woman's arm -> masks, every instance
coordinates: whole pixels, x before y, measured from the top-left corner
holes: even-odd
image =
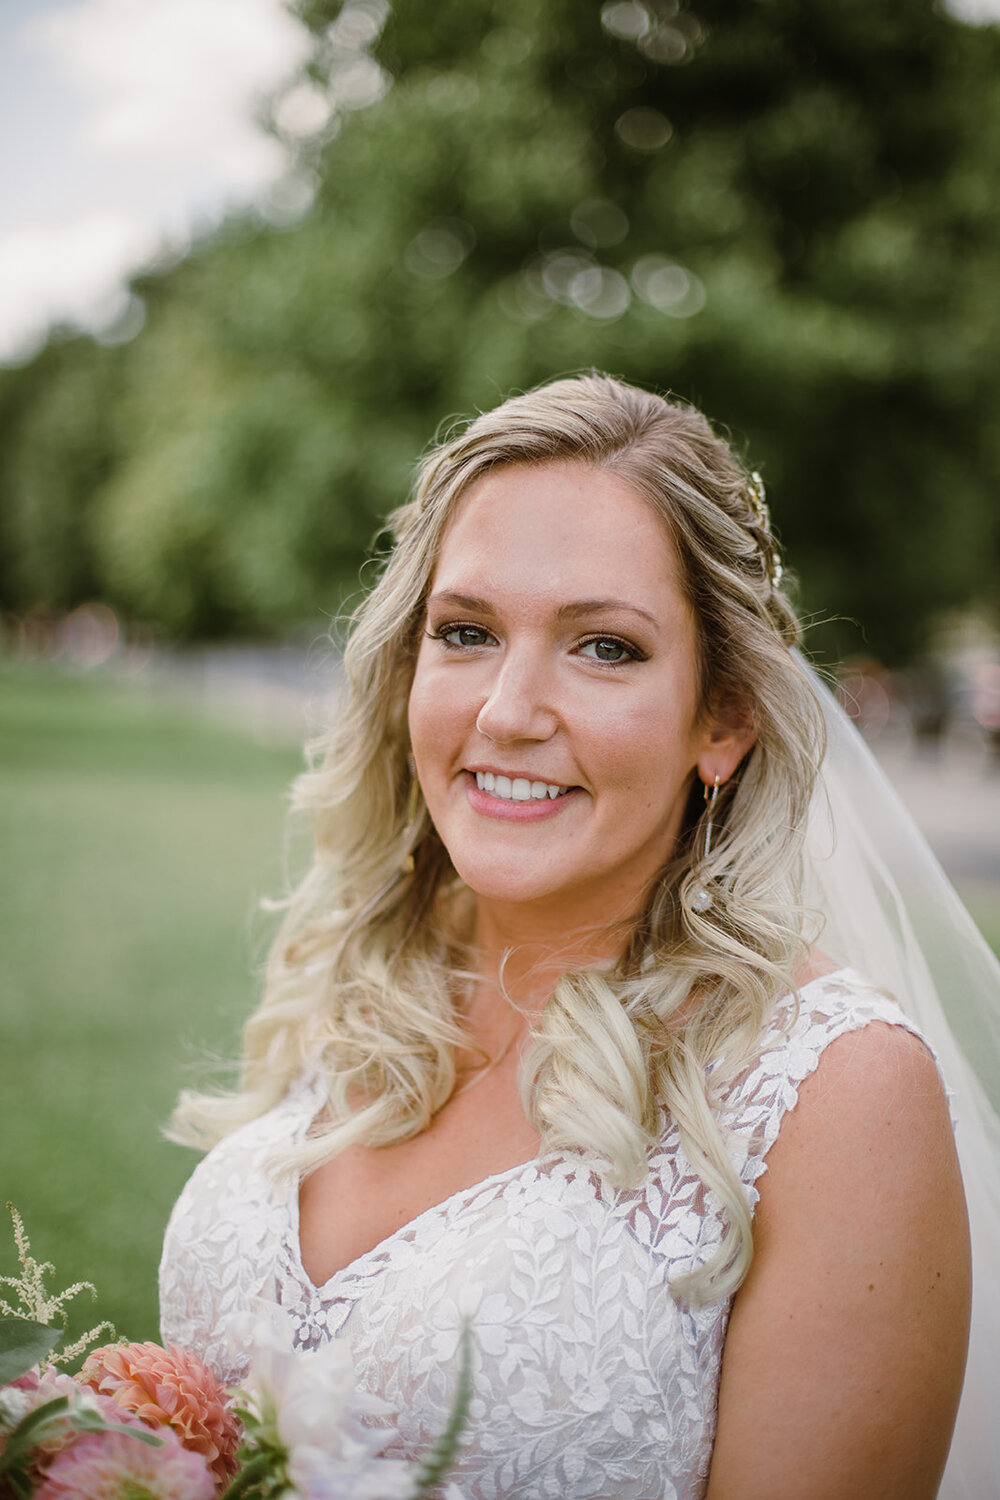
[[[718,1423],[707,1500],[929,1500],[937,1494],[961,1388],[969,1320],[970,1262],[965,1204],[946,1101],[933,1060],[921,1042],[902,1028],[875,1023],[832,1042],[782,1126],[759,1184],[754,1265],[734,1301],[723,1357]]]

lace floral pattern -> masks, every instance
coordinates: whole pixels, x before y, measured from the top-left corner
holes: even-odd
[[[270,1178],[265,1165],[274,1147],[302,1137],[323,1103],[316,1082],[304,1079],[271,1111],[222,1141],[199,1165],[178,1201],[167,1229],[161,1272],[162,1336],[194,1350],[230,1384],[246,1370],[239,1330],[256,1298],[276,1301],[293,1317],[303,1349],[340,1334],[351,1343],[360,1385],[380,1395],[397,1410],[398,1451],[410,1457],[425,1451],[444,1427],[453,1399],[459,1331],[464,1316],[473,1319],[474,1395],[464,1446],[453,1476],[470,1500],[612,1500],[694,1500],[705,1493],[728,1303],[693,1309],[671,1298],[669,1283],[709,1259],[724,1229],[719,1204],[690,1167],[668,1117],[643,1187],[623,1192],[604,1183],[598,1160],[578,1151],[552,1154],[495,1175],[431,1208],[316,1288],[303,1270],[299,1252],[297,1185]],[[755,1063],[727,1093],[731,1156],[754,1207],[757,1181],[786,1112],[830,1041],[873,1021],[910,1026],[900,1009],[847,970],[803,986],[798,1017],[780,1005]]]

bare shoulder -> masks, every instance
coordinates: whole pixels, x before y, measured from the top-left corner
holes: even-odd
[[[837,1038],[826,1048],[814,1073],[801,1085],[797,1104],[787,1115],[767,1159],[755,1224],[755,1254],[759,1260],[792,1261],[798,1235],[805,1235],[822,1254],[828,1249],[818,1232],[823,1224],[832,1229],[851,1223],[849,1240],[836,1246],[837,1271],[841,1274],[871,1248],[889,1251],[898,1263],[904,1258],[899,1233],[919,1231],[920,1243],[946,1245],[965,1236],[964,1200],[946,1095],[934,1058],[922,1040],[903,1026],[875,1021]],[[955,1216],[942,1230],[940,1210],[943,1203],[954,1206]]]
[[[964,1201],[946,1098],[934,1059],[922,1041],[903,1026],[873,1022],[831,1041],[783,1122],[760,1183],[751,1273],[735,1298],[724,1352],[717,1441],[708,1494],[710,1499],[831,1500],[845,1494],[912,1500],[936,1495],[961,1386],[968,1324],[969,1253]]]
[[[921,1038],[902,1025],[881,1021],[872,1021],[837,1038],[825,1048],[815,1072],[800,1086],[798,1103],[784,1120],[777,1142],[768,1159],[769,1169],[800,1151],[839,1153],[846,1134],[857,1134],[904,1121],[911,1127],[923,1123],[951,1143],[951,1128],[946,1095],[934,1057]],[[832,1137],[828,1127],[835,1121],[836,1133]]]

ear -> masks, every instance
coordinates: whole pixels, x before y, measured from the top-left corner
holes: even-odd
[[[757,727],[743,706],[731,703],[719,707],[708,722],[697,763],[698,777],[708,786],[714,785],[717,777],[720,785],[725,785],[757,740]]]

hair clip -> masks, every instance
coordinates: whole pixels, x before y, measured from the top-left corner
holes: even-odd
[[[770,513],[763,481],[759,471],[751,471],[746,486],[746,496],[756,524],[762,535],[761,550],[766,572],[772,587],[777,587],[783,575],[783,568],[780,556],[771,528]]]

